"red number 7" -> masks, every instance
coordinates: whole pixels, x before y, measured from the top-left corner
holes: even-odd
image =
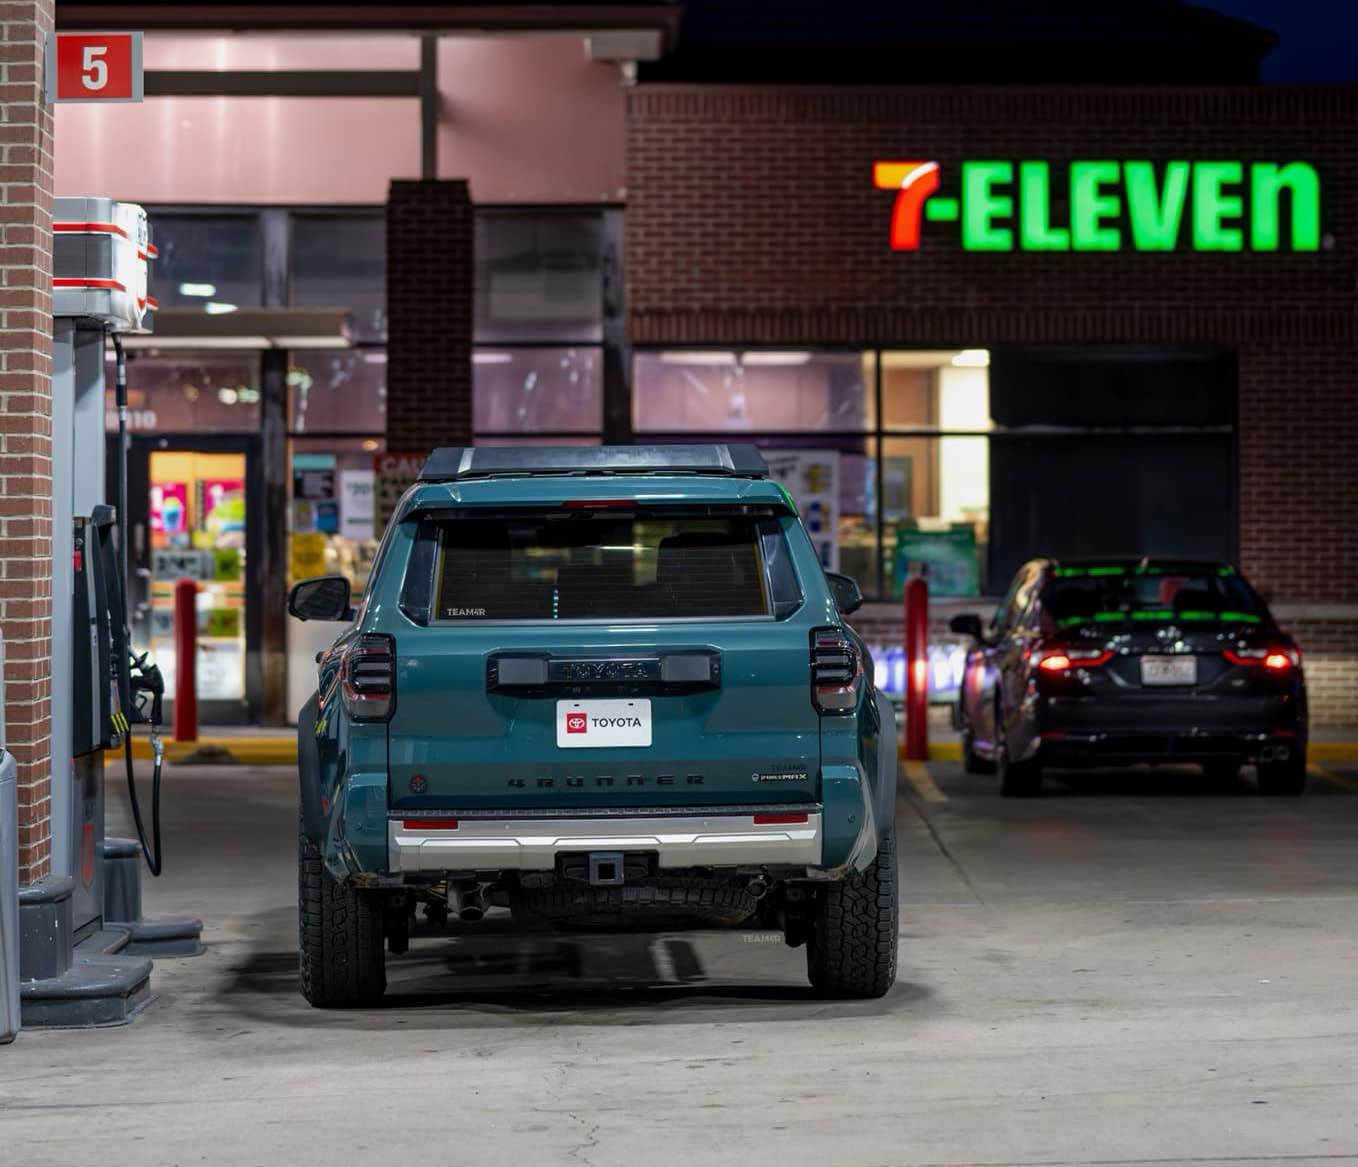
[[[880,189],[892,189],[898,192],[894,204],[891,223],[890,243],[893,250],[914,250],[918,249],[924,203],[939,187],[939,166],[937,162],[928,161],[880,162],[874,163],[874,185]]]

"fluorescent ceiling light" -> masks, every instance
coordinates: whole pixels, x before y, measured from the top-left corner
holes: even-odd
[[[678,365],[735,365],[737,361],[736,353],[727,351],[710,351],[697,350],[693,351],[663,351],[658,355],[662,363]]]
[[[342,335],[325,336],[321,335],[303,335],[301,336],[276,336],[269,338],[272,347],[282,349],[334,349],[351,347],[349,339]]]
[[[124,334],[123,346],[130,349],[149,350],[260,350],[274,347],[269,337],[259,335],[219,336],[167,336],[148,333],[144,334]]]
[[[812,354],[808,352],[749,351],[742,354],[741,363],[747,366],[796,366],[806,364],[810,362]]]
[[[475,351],[472,356],[473,364],[480,365],[506,364],[512,362],[513,358],[511,353],[490,351]]]
[[[183,296],[202,297],[206,298],[215,296],[217,290],[215,285],[208,283],[196,283],[187,282],[178,284],[178,293]]]
[[[990,365],[990,355],[987,349],[964,349],[951,358],[951,364],[956,367],[984,368]]]
[[[209,301],[203,305],[204,312],[210,315],[218,315],[232,313],[238,311],[238,306],[232,303],[213,301]]]

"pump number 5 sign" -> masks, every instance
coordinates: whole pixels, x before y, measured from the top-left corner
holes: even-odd
[[[48,101],[56,102],[140,102],[143,98],[143,34],[139,32],[84,32],[56,34],[49,38],[46,53],[46,84]]]

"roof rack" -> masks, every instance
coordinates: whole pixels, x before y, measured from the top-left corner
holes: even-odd
[[[758,449],[752,444],[677,444],[663,445],[528,447],[440,447],[430,454],[421,471],[420,482],[440,482],[495,477],[571,475],[699,474],[751,478],[768,478],[769,469]]]

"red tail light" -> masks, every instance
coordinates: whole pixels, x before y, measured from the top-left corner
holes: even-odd
[[[1285,672],[1301,665],[1300,651],[1293,647],[1271,646],[1263,647],[1243,646],[1237,649],[1222,649],[1222,656],[1230,663],[1238,666],[1262,668],[1272,672]]]
[[[394,640],[390,635],[370,633],[360,636],[346,651],[341,664],[341,682],[344,705],[349,716],[356,722],[388,721],[394,709],[395,691],[395,655]]]
[[[1106,664],[1114,655],[1113,650],[1052,644],[1043,649],[1036,664],[1040,670],[1050,673],[1062,673],[1074,669],[1095,668]]]
[[[855,643],[847,634],[836,628],[820,628],[812,632],[811,666],[813,703],[819,712],[825,714],[843,714],[853,712],[856,708],[863,681],[863,664]]]

